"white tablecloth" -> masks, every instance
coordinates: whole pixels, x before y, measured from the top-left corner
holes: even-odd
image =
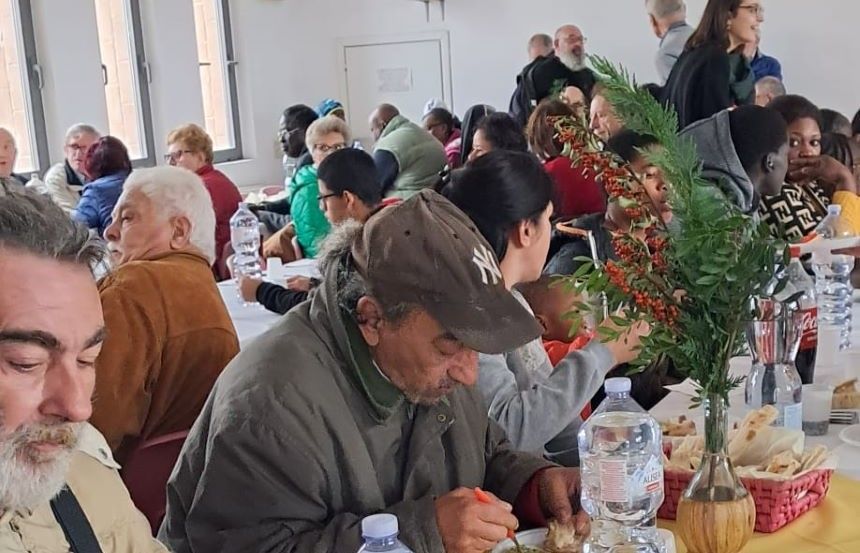
[[[281,315],[268,311],[258,303],[245,303],[239,295],[236,283],[231,280],[218,283],[219,289],[237,333],[240,343],[240,347],[244,347],[251,341],[274,325]],[[284,277],[300,276],[317,277],[318,273],[316,261],[312,259],[304,259],[284,265]]]
[[[838,354],[836,358],[829,361],[820,348],[818,352],[819,360],[816,364],[815,382],[839,383],[850,378],[860,377],[860,304],[855,294],[853,321],[852,349]],[[838,457],[838,471],[847,476],[860,480],[860,448],[846,444],[839,439],[839,432],[846,426],[830,424],[829,434],[822,437],[806,437],[807,448],[822,444],[833,450]],[[657,420],[666,420],[683,414],[695,421],[700,432],[704,427],[701,409],[690,411],[691,392],[673,391],[650,411]],[[747,411],[744,401],[743,386],[730,394],[730,424],[743,418]],[[747,375],[751,367],[751,360],[748,356],[732,359],[731,372],[736,375]],[[686,381],[681,387],[693,390]]]

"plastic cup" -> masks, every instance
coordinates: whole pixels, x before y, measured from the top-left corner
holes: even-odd
[[[829,430],[829,424],[834,387],[824,384],[809,384],[802,387],[802,403],[803,413],[802,424],[804,433],[809,436],[822,436],[827,434]]]
[[[269,280],[273,282],[280,283],[285,279],[283,263],[281,259],[276,257],[267,258],[266,262],[267,266],[267,275]]]

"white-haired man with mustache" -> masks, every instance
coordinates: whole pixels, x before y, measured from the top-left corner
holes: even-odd
[[[587,66],[585,43],[588,41],[578,26],[568,24],[562,26],[556,31],[553,42],[553,52],[550,56],[537,58],[524,68],[517,78],[517,87],[511,100],[510,111],[515,120],[524,125],[534,108],[544,99],[551,96],[556,97],[569,87],[577,87],[587,98],[591,99],[592,89],[597,81],[595,75]]]
[[[118,468],[102,435],[87,423],[92,411],[92,397],[95,381],[95,364],[105,333],[101,307],[92,269],[101,259],[101,248],[89,241],[87,230],[76,226],[51,200],[28,193],[12,193],[0,198],[0,550],[5,553],[102,551],[106,553],[165,552],[164,548],[153,539],[148,522],[135,508],[119,476]]]

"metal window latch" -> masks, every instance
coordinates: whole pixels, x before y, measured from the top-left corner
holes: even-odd
[[[36,81],[36,85],[37,89],[42,90],[44,87],[44,80],[42,67],[38,64],[32,64],[32,71]]]
[[[106,65],[105,64],[101,64],[102,73],[103,77],[103,82],[104,86],[107,86],[109,81],[108,76],[108,70]]]
[[[145,60],[141,62],[141,66],[143,70],[147,83],[152,83],[152,76],[151,65]]]

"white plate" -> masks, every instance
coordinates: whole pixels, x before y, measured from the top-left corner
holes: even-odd
[[[860,447],[860,425],[853,425],[845,428],[839,433],[839,438],[845,443],[856,447]]]
[[[540,528],[517,533],[516,536],[521,546],[541,547],[546,539],[547,532],[547,528]],[[674,535],[670,531],[663,529],[657,529],[666,544],[666,553],[676,553],[675,542]],[[507,553],[510,549],[515,547],[513,542],[508,539],[500,543],[493,549],[491,553]]]
[[[522,546],[541,547],[545,541],[548,530],[545,527],[516,533],[516,536],[519,543]],[[509,538],[498,544],[492,551],[492,553],[507,553],[509,549],[515,547],[514,543]]]

